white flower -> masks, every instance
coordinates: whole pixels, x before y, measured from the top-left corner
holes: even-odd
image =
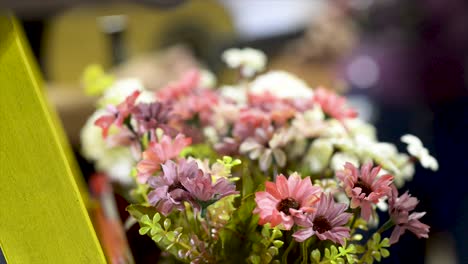
[[[220,91],[221,96],[225,98],[233,101],[240,106],[245,106],[247,103],[247,96],[246,89],[242,87],[225,85],[225,86],[220,87],[219,91]]]
[[[203,88],[210,88],[210,89],[215,87],[217,81],[216,77],[212,72],[208,70],[203,69],[201,70],[200,71],[200,77],[199,86]]]
[[[377,141],[376,130],[374,126],[361,120],[361,119],[356,118],[354,119],[347,119],[345,120],[347,128],[348,128],[353,136],[358,137],[356,136],[362,137],[366,137],[370,139],[370,140]]]
[[[305,159],[309,166],[312,173],[320,173],[328,166],[334,150],[332,142],[330,140],[319,138],[314,141],[309,149]]]
[[[324,120],[324,114],[319,106],[314,106],[313,110],[308,110],[302,113],[297,113],[295,117],[292,122],[292,127],[297,131],[296,135],[298,138],[305,137],[309,138],[311,137],[315,137],[321,134],[326,128]]]
[[[438,170],[438,166],[439,166],[437,161],[434,157],[430,155],[428,150],[424,147],[420,139],[413,135],[407,134],[401,137],[401,141],[407,144],[407,149],[408,153],[419,160],[424,168],[426,168],[430,169],[434,171]]]
[[[222,57],[223,61],[231,68],[240,68],[242,76],[251,77],[256,73],[264,70],[266,64],[267,58],[265,54],[262,51],[250,48],[239,49],[233,48],[227,50],[223,52]]]
[[[103,108],[95,112],[87,121],[81,131],[82,154],[88,160],[96,162],[96,167],[97,169],[105,172],[110,178],[123,184],[131,184],[133,180],[130,175],[133,164],[134,166],[134,161],[130,149],[123,147],[114,147],[112,148],[108,147],[107,142],[102,138],[102,129],[94,125],[95,120],[103,115],[108,114]]]
[[[337,152],[339,153],[335,153],[331,159],[330,163],[330,167],[335,171],[342,170],[347,161],[348,162],[349,162],[355,166],[355,167],[359,167],[359,161],[358,157],[353,154],[345,152]]]
[[[312,98],[313,94],[312,90],[304,81],[289,73],[284,71],[271,71],[267,73],[259,76],[251,83],[249,91],[255,94],[264,94],[266,91],[280,98],[293,99],[307,99]]]
[[[117,105],[123,101],[136,90],[141,91],[141,93],[137,99],[137,103],[148,103],[156,101],[153,93],[144,89],[142,82],[138,79],[134,78],[129,78],[127,79],[122,79],[117,81],[109,88],[104,92],[103,96],[99,99],[98,103],[99,107],[105,107],[110,104],[113,105]]]
[[[377,204],[376,205],[376,206],[379,210],[383,212],[387,212],[388,208],[387,197],[384,197],[380,198]]]

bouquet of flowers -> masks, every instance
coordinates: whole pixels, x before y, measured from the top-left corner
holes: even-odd
[[[400,153],[394,145],[378,141],[374,127],[357,118],[358,112],[348,105],[346,99],[325,88],[313,89],[296,77],[284,71],[273,71],[258,75],[265,68],[266,56],[259,51],[251,49],[232,49],[224,52],[222,57],[228,66],[239,71],[239,80],[235,85],[215,87],[212,75],[202,70],[189,71],[182,79],[154,92],[147,91],[137,80],[114,80],[96,69],[86,73],[89,92],[104,93],[98,102],[98,109],[82,130],[83,153],[110,176],[130,186],[129,197],[131,204],[127,209],[140,226],[139,234],[149,236],[169,256],[178,261],[196,263],[371,263],[389,256],[389,249],[407,230],[420,238],[428,238],[429,226],[419,221],[425,212],[414,212],[419,200],[408,193],[399,194],[397,189],[413,177],[415,161],[425,167],[437,171],[438,164],[418,138],[412,135],[404,135],[401,140],[407,144],[408,154]],[[387,223],[379,223],[378,210],[389,215]]]

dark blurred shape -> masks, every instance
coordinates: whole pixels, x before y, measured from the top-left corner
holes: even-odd
[[[364,91],[372,96],[377,103],[379,116],[376,125],[381,141],[397,142],[402,134],[410,133],[418,136],[439,161],[440,169],[436,173],[418,168],[413,181],[406,185],[412,194],[421,200],[417,210],[428,212],[422,220],[431,226],[431,234],[446,233],[454,237],[458,263],[468,263],[468,235],[466,226],[468,193],[465,188],[468,183],[468,167],[466,150],[468,146],[468,79],[468,2],[464,0],[456,0],[440,1],[436,0],[420,1],[393,0],[389,1],[368,1],[372,3],[365,9],[357,12],[363,31],[360,47],[355,52],[356,57],[367,56],[376,62],[380,75],[378,80]],[[391,256],[384,263],[423,263],[431,259],[424,259],[424,255],[430,256],[431,252],[424,252],[426,241],[407,235],[392,250]],[[448,258],[452,253],[446,252]],[[436,238],[430,236],[429,240]]]
[[[39,0],[23,0],[19,1],[11,0],[2,0],[0,3],[0,9],[5,9],[12,10],[18,17],[37,18],[44,17],[61,10],[77,6],[90,5],[95,5],[115,3],[132,3],[143,4],[149,7],[160,8],[173,8],[187,1],[185,0]]]
[[[98,18],[98,22],[103,32],[107,35],[110,40],[110,47],[111,53],[112,65],[115,66],[123,62],[127,59],[127,49],[125,46],[123,36],[127,27],[127,17],[124,15],[111,15],[109,16],[103,16]]]

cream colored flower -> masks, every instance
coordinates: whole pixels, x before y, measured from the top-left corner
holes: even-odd
[[[351,153],[345,152],[336,152],[331,159],[330,164],[330,166],[334,171],[343,170],[343,166],[347,163],[345,162],[349,162],[352,164],[356,167],[360,166],[359,160],[357,156]]]
[[[132,94],[136,90],[141,91],[141,93],[137,99],[137,103],[149,103],[155,101],[154,93],[149,91],[145,90],[142,83],[139,79],[131,78],[127,78],[129,79],[124,79],[118,80],[109,88],[104,92],[103,96],[99,99],[98,104],[99,107],[105,107],[110,104],[112,105],[116,105],[124,101],[126,97]]]
[[[110,148],[107,143],[103,138],[101,129],[94,125],[95,120],[101,116],[107,113],[103,108],[95,112],[87,121],[81,131],[81,137],[82,153],[85,158],[96,163],[96,168],[101,171],[104,171],[110,178],[123,184],[131,184],[133,180],[130,175],[132,167],[134,166],[135,162],[129,148],[125,147],[114,147]]]
[[[309,110],[302,113],[297,113],[295,117],[292,122],[292,126],[297,132],[297,137],[304,137],[308,138],[315,137],[321,134],[327,128],[324,119],[324,114],[322,110],[321,110],[319,106],[315,106],[312,110]]]
[[[333,143],[327,139],[320,138],[315,140],[314,141],[306,154],[305,161],[308,165],[309,163],[309,167],[312,173],[321,173],[324,169],[328,167],[331,158],[334,150]]]
[[[255,94],[264,94],[266,91],[280,98],[291,99],[307,99],[313,97],[313,92],[311,88],[303,81],[295,76],[287,72],[283,71],[271,71],[267,73],[259,76],[251,83],[249,91]]]
[[[223,52],[222,57],[223,61],[231,68],[240,68],[242,76],[251,77],[256,73],[264,70],[267,61],[267,57],[262,51],[250,48],[246,48],[242,49],[233,48],[227,50]]]
[[[247,96],[246,89],[242,87],[237,86],[233,86],[225,85],[221,87],[220,86],[219,92],[220,90],[221,97],[225,98],[234,102],[238,105],[241,106],[245,106],[247,103]]]
[[[428,150],[424,147],[420,139],[413,135],[407,134],[401,137],[401,141],[407,144],[407,150],[410,155],[417,158],[420,162],[423,167],[426,168],[430,169],[434,171],[437,171],[439,166],[437,161],[434,157],[430,155]]]
[[[211,89],[215,87],[217,82],[216,76],[210,71],[205,69],[201,69],[203,70],[200,70],[200,77],[199,86],[203,88],[207,88]]]

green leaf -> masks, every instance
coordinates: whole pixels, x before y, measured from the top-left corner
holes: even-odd
[[[256,264],[260,264],[261,259],[260,258],[258,255],[253,255],[249,257],[249,258],[251,262],[251,263]]]
[[[380,249],[380,252],[382,256],[383,257],[385,258],[389,256],[390,254],[389,250],[385,249],[381,248],[383,249]]]
[[[153,240],[157,243],[158,243],[162,240],[164,236],[162,234],[158,233],[153,236],[152,237]]]
[[[171,225],[171,220],[168,218],[167,217],[164,221],[163,225],[165,230],[167,231],[170,227]]]
[[[275,227],[272,232],[274,234],[272,235],[274,239],[282,237],[282,232],[276,227]]]
[[[148,221],[150,218],[153,219],[153,216],[158,213],[156,209],[157,208],[147,206],[139,205],[128,205],[126,209],[129,213],[131,215],[140,222],[144,222],[140,220],[144,215],[148,216]]]
[[[166,235],[167,240],[171,242],[174,242],[175,240],[176,234],[175,236],[174,232],[167,232]]]
[[[263,226],[263,227],[261,232],[262,236],[269,238],[270,236],[269,227],[270,226],[267,225]]]
[[[314,249],[311,253],[311,258],[315,260],[318,264],[319,263],[321,258],[321,254],[319,249]]]
[[[373,253],[372,251],[372,255],[379,263],[381,260],[381,256],[380,252],[376,251],[374,251]]]
[[[273,243],[274,246],[278,248],[282,247],[284,243],[283,241],[279,240],[274,240]]]
[[[390,243],[388,238],[385,238],[380,244],[381,247],[390,247]]]
[[[275,256],[279,254],[279,251],[277,247],[270,247],[269,246],[268,251],[272,256]]]
[[[147,226],[143,227],[142,226],[139,230],[139,234],[142,235],[144,235],[148,233],[151,229],[151,227]]]

